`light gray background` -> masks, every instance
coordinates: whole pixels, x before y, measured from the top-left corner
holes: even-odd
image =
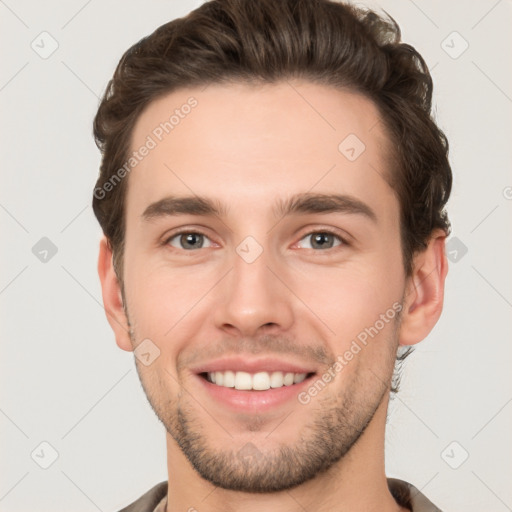
[[[100,231],[90,207],[92,190],[98,172],[99,154],[93,142],[91,125],[100,97],[120,57],[128,47],[166,21],[182,15],[199,5],[200,1],[28,1],[0,0],[1,74],[1,157],[0,220],[2,231],[0,274],[1,335],[0,384],[0,512],[117,511],[167,476],[164,431],[145,400],[135,369],[132,355],[118,349],[104,315],[95,264]],[[512,511],[511,468],[512,379],[510,370],[511,348],[511,150],[512,75],[510,70],[512,5],[510,1],[378,1],[364,4],[385,9],[401,24],[404,38],[422,52],[433,72],[437,120],[450,139],[455,188],[449,204],[454,236],[468,248],[467,255],[458,250],[458,261],[450,263],[444,314],[438,325],[407,362],[401,393],[393,402],[387,433],[387,473],[412,482],[445,511]],[[48,237],[59,251],[42,263],[31,250],[42,237]],[[45,60],[31,48],[31,43],[50,48],[51,39],[41,40],[43,30],[58,42],[58,49]],[[39,465],[51,462],[52,450],[41,442],[48,442],[58,453],[58,459],[46,470]],[[470,47],[456,59],[464,42],[451,32],[457,31]]]

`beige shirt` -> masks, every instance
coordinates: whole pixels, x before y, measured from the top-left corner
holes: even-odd
[[[388,478],[388,485],[391,493],[399,505],[408,509],[412,512],[440,512],[442,511],[429,501],[420,491],[410,484],[401,480],[397,479]],[[163,481],[156,485],[128,507],[123,508],[120,512],[165,512],[167,497],[167,481]]]

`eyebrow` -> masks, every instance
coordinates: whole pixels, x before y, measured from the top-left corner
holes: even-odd
[[[283,217],[295,214],[313,214],[340,213],[361,215],[376,223],[377,216],[373,209],[365,203],[353,196],[340,194],[301,193],[284,200],[280,198],[273,207],[273,213],[275,217]],[[227,217],[228,208],[217,200],[201,196],[168,196],[149,205],[142,214],[142,219],[148,221],[158,218],[170,216],[186,215]]]

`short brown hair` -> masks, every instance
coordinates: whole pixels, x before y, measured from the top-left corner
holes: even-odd
[[[109,187],[105,186],[128,161],[133,128],[142,111],[150,102],[177,89],[216,83],[270,83],[297,78],[363,94],[377,105],[389,137],[393,169],[386,178],[395,191],[400,205],[400,224],[403,260],[406,275],[411,275],[413,253],[425,248],[434,229],[441,228],[448,234],[450,225],[444,208],[451,192],[452,176],[448,158],[448,141],[431,116],[432,80],[424,59],[412,46],[401,42],[400,30],[393,18],[347,4],[326,0],[209,0],[186,16],[166,23],[131,47],[122,57],[107,87],[94,121],[94,137],[103,157],[93,199],[94,212],[112,248],[117,276],[122,283],[122,264],[124,247],[126,178]]]

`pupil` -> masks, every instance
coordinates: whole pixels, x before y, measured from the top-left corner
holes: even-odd
[[[200,238],[202,235],[192,233],[188,233],[190,234],[182,235],[182,242],[185,247],[187,246],[191,246],[193,248],[197,247],[197,242],[200,241]]]
[[[314,244],[312,245],[317,245],[322,248],[323,247],[330,245],[329,243],[329,239],[330,235],[325,233],[319,233],[314,236]]]

